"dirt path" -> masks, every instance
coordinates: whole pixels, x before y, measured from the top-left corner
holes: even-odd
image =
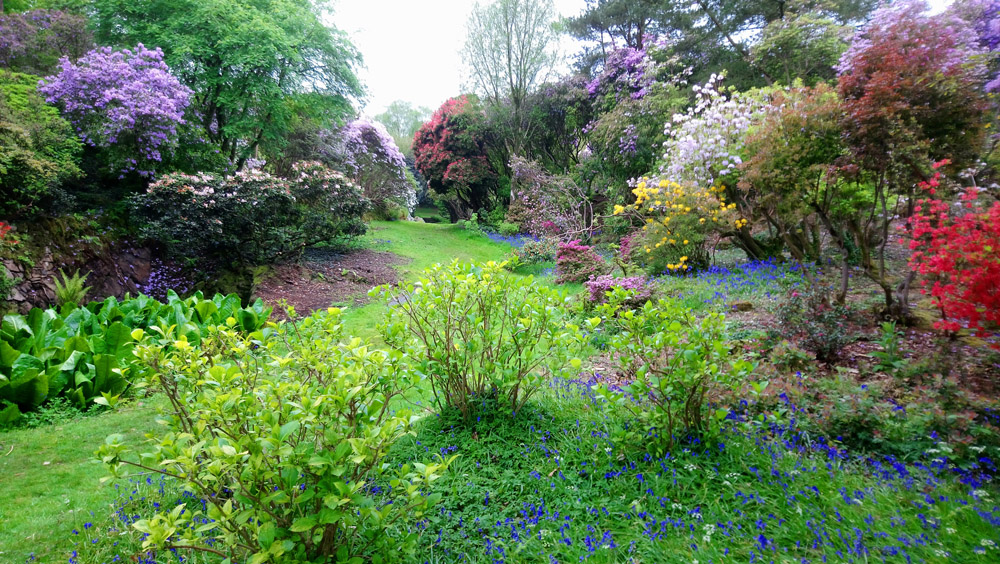
[[[372,287],[385,284],[396,284],[399,276],[393,266],[405,263],[409,260],[391,253],[368,250],[360,250],[344,254],[324,249],[308,249],[301,264],[281,265],[276,267],[274,273],[261,283],[256,292],[256,296],[261,298],[269,305],[275,306],[275,317],[284,318],[284,312],[277,307],[278,302],[283,299],[293,306],[299,315],[307,315],[316,310],[328,307],[333,303],[361,304],[368,301],[367,293]]]

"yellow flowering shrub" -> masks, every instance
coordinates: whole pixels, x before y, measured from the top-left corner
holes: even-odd
[[[724,186],[714,186],[705,188],[682,185],[665,179],[652,179],[644,176],[632,191],[636,198],[633,204],[626,206],[614,206],[613,215],[630,215],[644,222],[641,239],[634,245],[629,259],[641,265],[652,275],[664,273],[680,273],[707,266],[709,260],[707,242],[710,234],[739,228],[747,221],[739,217],[735,204],[726,202]]]

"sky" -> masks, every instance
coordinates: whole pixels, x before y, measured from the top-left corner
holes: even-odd
[[[371,116],[381,113],[393,100],[402,100],[434,110],[447,99],[463,92],[463,71],[461,53],[465,39],[465,26],[473,4],[472,0],[336,0],[332,23],[348,34],[364,58],[365,66],[359,74],[368,89],[368,103],[362,113]],[[554,0],[556,11],[564,16],[575,16],[582,12],[586,4],[585,0]],[[952,0],[930,0],[933,12],[941,11]],[[574,49],[572,40],[567,39],[561,49],[569,56]]]
[[[366,66],[359,74],[368,89],[369,101],[364,113],[370,115],[381,113],[389,103],[398,99],[435,110],[446,100],[461,93],[463,72],[460,52],[464,46],[466,23],[473,4],[472,0],[339,0],[334,5],[333,24],[348,34],[362,55]],[[583,12],[586,0],[555,0],[556,11],[565,16],[573,16]]]

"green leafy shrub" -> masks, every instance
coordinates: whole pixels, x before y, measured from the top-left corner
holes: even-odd
[[[63,182],[81,174],[77,164],[82,146],[69,123],[60,116],[57,109],[48,105],[37,92],[38,77],[0,70],[0,211],[0,217],[10,217],[32,213],[44,207],[47,201]]]
[[[60,308],[67,304],[77,304],[82,303],[91,288],[90,286],[84,286],[89,275],[88,273],[80,277],[78,269],[71,278],[64,271],[60,270],[59,274],[62,280],[56,279],[54,281],[57,304]]]
[[[166,305],[144,295],[120,302],[113,297],[84,307],[68,306],[59,311],[35,308],[26,315],[5,315],[0,326],[0,411],[0,423],[11,423],[20,417],[21,413],[33,411],[50,399],[62,396],[69,399],[81,410],[96,402],[110,404],[129,386],[135,367],[132,352],[135,342],[132,331],[157,326],[170,333],[173,337],[195,345],[200,343],[204,326],[221,324],[231,317],[240,330],[248,332],[259,330],[267,321],[271,311],[259,300],[248,308],[241,308],[239,297],[218,295],[209,301],[199,293],[183,301],[171,292]]]
[[[499,234],[506,237],[510,237],[518,235],[521,231],[520,225],[513,223],[504,221],[499,223],[497,229]]]
[[[189,548],[212,551],[238,562],[395,562],[401,553],[413,553],[418,534],[413,526],[442,496],[426,492],[451,461],[390,466],[382,462],[392,443],[410,432],[415,417],[395,404],[417,381],[401,353],[369,349],[357,339],[342,343],[339,310],[332,309],[277,331],[273,326],[245,336],[229,327],[216,327],[199,351],[179,341],[172,346],[142,343],[135,352],[150,369],[144,384],[165,394],[171,405],[165,425],[134,461],[119,435],[109,437],[98,453],[116,476],[133,467],[177,478],[199,502],[159,511],[133,526],[145,534],[143,549]]]
[[[306,161],[295,163],[292,167],[292,176],[290,180],[290,189],[302,218],[300,227],[303,244],[309,245],[321,242],[329,242],[363,235],[367,228],[362,218],[372,207],[371,201],[365,197],[360,187],[344,175],[317,162]],[[409,210],[402,210],[404,219]]]
[[[553,238],[542,238],[536,241],[529,240],[522,246],[513,250],[514,255],[517,257],[521,265],[529,265],[547,262],[554,261],[558,250],[558,240]]]
[[[804,291],[793,291],[785,301],[778,307],[778,331],[782,337],[798,344],[803,348],[815,354],[817,359],[826,362],[834,360],[838,357],[841,350],[854,339],[847,326],[854,314],[848,307],[830,302],[829,296],[825,288],[812,286]]]
[[[379,288],[394,304],[380,330],[387,343],[420,359],[420,371],[429,376],[437,405],[457,408],[468,421],[478,398],[495,397],[516,414],[548,378],[573,373],[581,364],[575,357],[582,350],[584,338],[579,326],[571,324],[564,309],[565,295],[553,289],[533,283],[533,277],[517,277],[504,272],[501,264],[490,262],[483,266],[456,262],[448,266],[437,265],[425,271],[417,285],[409,285],[399,294],[389,287]]]
[[[755,369],[750,362],[733,358],[726,342],[724,316],[713,312],[701,319],[672,300],[647,301],[642,308],[631,309],[626,305],[632,293],[616,287],[609,293],[607,303],[600,305],[598,311],[607,323],[612,357],[619,373],[632,383],[628,386],[631,398],[604,390],[619,405],[634,412],[643,424],[630,432],[631,439],[638,442],[650,442],[649,448],[659,455],[669,451],[676,440],[688,434],[710,440],[716,433],[729,411],[723,408],[710,409],[709,402],[718,399],[721,393],[735,393],[740,385]]]

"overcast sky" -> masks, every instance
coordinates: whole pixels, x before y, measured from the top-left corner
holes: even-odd
[[[434,110],[447,99],[462,92],[463,72],[460,53],[464,45],[466,24],[473,2],[469,0],[336,0],[333,22],[337,27],[347,32],[364,57],[366,68],[359,74],[368,88],[369,98],[364,114],[373,115],[382,112],[387,105],[397,99]],[[565,16],[573,16],[583,11],[586,0],[555,0],[556,11]],[[952,0],[929,0],[936,11],[949,4]],[[573,50],[568,44],[563,50]]]

